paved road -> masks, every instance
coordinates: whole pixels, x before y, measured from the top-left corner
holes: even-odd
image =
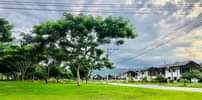
[[[130,84],[116,83],[107,83],[111,85],[122,86],[133,87],[144,88],[155,89],[170,90],[180,91],[195,92],[201,92],[202,94],[202,88],[196,88],[182,87],[174,87],[166,86],[152,85],[140,85]]]

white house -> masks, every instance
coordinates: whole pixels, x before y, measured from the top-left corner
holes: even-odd
[[[159,75],[163,77],[169,81],[176,81],[180,79],[182,75],[182,73],[188,72],[192,70],[200,70],[202,73],[202,67],[200,65],[193,61],[185,61],[183,62],[177,62],[172,64],[168,64],[162,65],[159,67],[151,67],[147,69],[139,71],[137,75],[138,80],[142,80],[143,78],[147,78],[148,81],[152,81],[154,79]]]
[[[135,71],[125,71],[127,72],[120,73],[118,76],[119,79],[124,79],[131,78],[132,80],[136,80],[138,75],[136,74],[139,74]]]
[[[200,67],[200,65],[193,61],[186,61],[182,62],[178,62],[171,64],[167,64],[160,67],[166,68],[165,69],[165,77],[168,81],[172,80],[170,81],[176,81],[180,79],[183,73],[188,72],[192,70],[198,70],[202,71],[202,67]]]

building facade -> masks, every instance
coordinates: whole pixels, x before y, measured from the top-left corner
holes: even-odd
[[[151,67],[147,69],[139,71],[138,72],[137,80],[141,80],[145,78],[149,81],[150,81],[154,80],[157,76],[161,76],[165,78],[168,81],[176,81],[180,80],[181,77],[183,73],[188,72],[190,72],[192,70],[198,70],[202,72],[202,67],[200,65],[193,61],[186,61],[182,62],[177,62],[172,64],[168,64],[162,65],[158,67]]]

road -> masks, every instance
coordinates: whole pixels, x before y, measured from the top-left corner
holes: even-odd
[[[116,83],[108,83],[108,84],[117,86],[121,86],[134,87],[143,88],[154,89],[169,90],[181,91],[192,92],[201,92],[202,94],[202,88],[196,88],[182,87],[173,87],[167,86],[153,85],[142,85],[130,84]]]

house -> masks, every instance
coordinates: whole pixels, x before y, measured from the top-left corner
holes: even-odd
[[[150,81],[154,80],[157,76],[161,76],[165,78],[168,81],[177,81],[181,78],[182,74],[186,72],[190,72],[192,70],[198,70],[202,72],[202,67],[200,65],[193,61],[186,61],[182,62],[176,62],[172,64],[168,64],[162,65],[158,67],[151,67],[147,69],[139,71],[138,72],[137,79],[140,80],[144,79],[145,78],[149,81]]]
[[[151,67],[147,69],[147,75],[149,76],[146,77],[148,81],[151,81],[157,78],[158,75],[165,76],[165,69],[163,68]]]
[[[141,70],[137,71],[137,81],[140,81],[144,79],[144,78],[148,78],[149,77],[148,72],[147,70]]]
[[[95,75],[91,78],[94,80],[103,80],[105,78],[98,74]]]
[[[161,65],[160,69],[161,68],[165,69],[165,72],[163,76],[169,81],[176,81],[180,79],[183,73],[188,72],[190,72],[192,70],[197,70],[202,71],[202,67],[200,65],[193,61],[186,61],[182,62],[178,62],[171,64],[169,64]]]
[[[133,80],[137,79],[138,73],[135,71],[130,70],[119,74],[118,77],[118,79],[120,79],[124,80],[128,78],[132,78],[130,79]]]
[[[151,68],[146,68],[148,69],[138,71],[138,73],[137,80],[141,80],[145,79],[149,81],[151,81],[155,79],[158,75],[162,75],[163,76],[165,72],[165,69],[163,68],[153,67],[149,67]]]

